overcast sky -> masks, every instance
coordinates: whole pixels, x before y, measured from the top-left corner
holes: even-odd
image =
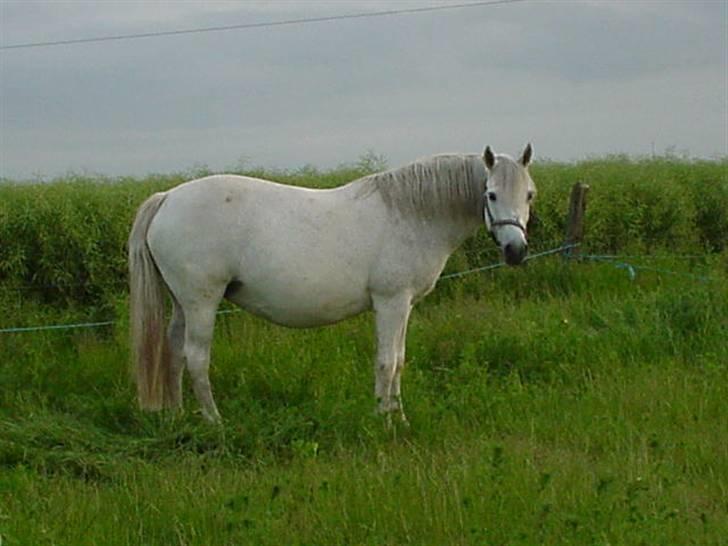
[[[0,177],[19,178],[60,175],[70,171],[122,175],[176,172],[204,164],[217,171],[241,164],[290,169],[310,164],[323,168],[354,161],[369,149],[384,156],[392,167],[435,152],[480,152],[485,144],[514,155],[530,140],[538,157],[569,161],[612,153],[643,155],[667,150],[708,158],[728,155],[728,1],[562,1],[534,0],[507,4],[413,14],[86,44],[0,50]],[[78,1],[0,0],[0,45],[296,19],[448,4],[433,0],[361,1]]]

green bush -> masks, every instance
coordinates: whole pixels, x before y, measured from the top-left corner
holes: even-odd
[[[0,183],[0,301],[12,299],[17,291],[23,301],[65,308],[79,306],[99,312],[109,311],[126,290],[126,239],[136,209],[147,196],[156,191],[165,190],[205,172],[152,177],[143,179],[70,176],[47,183]],[[590,184],[584,250],[593,253],[720,253],[728,247],[728,186],[726,161],[679,161],[670,157],[645,160],[636,160],[618,156],[569,164],[546,162],[535,164],[531,171],[539,190],[529,237],[535,251],[557,246],[563,238],[570,188],[577,180]],[[323,172],[309,166],[295,171],[265,171],[260,169],[247,173],[290,184],[314,187],[336,187],[385,165],[380,157],[370,154],[355,164]],[[477,266],[498,260],[498,253],[484,230],[480,230],[451,261],[448,271]]]

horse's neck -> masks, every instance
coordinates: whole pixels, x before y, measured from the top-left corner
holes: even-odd
[[[455,251],[467,238],[473,235],[482,223],[476,215],[472,217],[462,217],[437,219],[434,221],[425,223],[425,229],[432,229],[431,237],[439,237],[444,248],[448,255]]]
[[[414,210],[409,207],[398,207],[390,204],[386,216],[399,216],[399,220],[411,225],[413,232],[420,233],[423,239],[435,242],[444,251],[451,253],[466,239],[473,234],[483,222],[482,216],[477,214],[473,209],[472,213],[464,212],[471,207],[466,206],[450,207],[445,204],[440,208],[438,207],[425,213]],[[373,188],[368,181],[357,180],[350,184],[338,188],[339,197],[343,203],[357,203],[368,207],[372,198],[383,206],[386,201],[375,191],[368,192],[367,188]]]
[[[451,223],[447,234],[450,245],[450,253],[454,252],[467,238],[473,236],[478,229],[482,225],[482,221],[477,217],[471,218],[462,218]]]
[[[483,223],[482,215],[478,214],[474,211],[463,212],[469,208],[469,206],[449,208],[444,206],[441,212],[436,211],[431,215],[420,217],[416,214],[412,216],[410,221],[416,222],[431,240],[439,240],[442,247],[447,251],[448,255],[455,251],[468,237],[472,236]]]

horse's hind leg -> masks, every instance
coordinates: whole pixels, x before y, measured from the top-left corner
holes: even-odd
[[[167,332],[168,340],[168,346],[170,354],[170,364],[169,375],[167,379],[166,391],[166,406],[172,408],[180,408],[182,404],[182,378],[185,360],[184,350],[185,334],[185,322],[184,311],[177,301],[173,298],[173,306],[172,315]]]
[[[184,353],[186,358],[187,368],[190,373],[195,394],[200,404],[203,416],[211,422],[219,422],[221,419],[212,394],[209,378],[210,346],[211,347],[217,305],[196,306],[193,313],[188,309],[185,313],[185,330]]]

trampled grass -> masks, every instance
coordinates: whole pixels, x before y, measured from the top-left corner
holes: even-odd
[[[114,545],[307,544],[724,544],[728,535],[728,283],[720,256],[702,260],[698,271],[676,259],[660,265],[678,273],[710,275],[712,281],[640,271],[632,282],[625,271],[606,264],[566,262],[556,258],[446,282],[413,313],[408,339],[409,362],[402,387],[411,427],[390,429],[373,413],[371,317],[365,315],[332,327],[308,331],[286,330],[240,313],[220,317],[213,352],[212,382],[225,422],[220,428],[205,425],[189,397],[183,415],[145,415],[136,410],[127,367],[126,330],[123,321],[110,331],[3,336],[0,383],[0,533],[4,544]]]

